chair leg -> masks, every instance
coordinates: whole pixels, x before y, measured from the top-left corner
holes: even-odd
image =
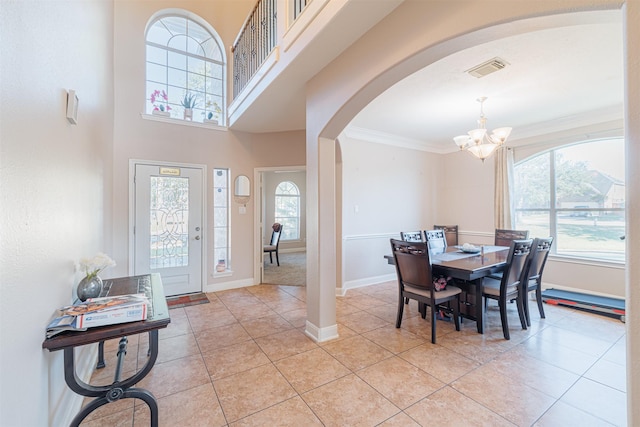
[[[432,336],[431,341],[434,344],[436,344],[436,330],[437,312],[436,307],[434,303],[430,304],[431,310],[431,332]]]
[[[516,300],[517,307],[522,329],[525,330],[527,329],[527,322],[525,308],[525,303],[528,307],[528,303],[525,299],[523,302],[523,296],[518,294],[518,298]],[[525,293],[524,298],[526,298],[527,294],[526,295]]]
[[[279,266],[279,258],[278,251],[275,252],[277,262],[277,266]]]
[[[273,261],[273,257],[272,256],[273,252],[269,252],[270,258],[270,262],[272,265]]]
[[[527,326],[531,326],[530,317],[529,300],[528,302],[529,297],[529,293],[527,289],[524,290],[524,291],[522,300],[523,304],[525,318]]]
[[[398,306],[396,324],[396,328],[400,328],[401,326],[402,319],[404,306],[403,301],[403,297],[400,293],[399,299],[399,303]]]
[[[459,297],[454,301],[453,308],[453,312],[454,320],[456,331],[460,331],[460,325],[459,304]]]
[[[508,323],[507,314],[506,301],[502,299],[499,300],[499,305],[501,321],[502,325],[504,338],[507,340],[510,340],[509,330]]]
[[[419,302],[419,311],[421,315],[421,316],[424,320],[426,317],[426,304],[422,302]]]
[[[540,315],[540,317],[544,319],[545,317],[541,292],[541,286],[539,283],[536,289],[536,299]]]
[[[405,304],[409,304],[409,298],[405,298]]]

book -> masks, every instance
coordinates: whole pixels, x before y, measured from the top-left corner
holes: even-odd
[[[85,302],[63,307],[57,310],[46,329],[46,337],[49,338],[65,331],[85,331],[89,328],[136,321],[146,320],[148,311],[148,298],[143,294],[133,294],[89,299]]]

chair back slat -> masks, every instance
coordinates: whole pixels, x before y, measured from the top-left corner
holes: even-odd
[[[429,250],[433,253],[441,253],[446,251],[447,246],[447,242],[445,238],[444,230],[439,229],[437,230],[427,230],[424,232],[426,241],[429,247]]]
[[[274,223],[272,227],[273,230],[272,233],[270,244],[272,246],[277,246],[279,243],[280,236],[282,231],[282,225],[278,223]]]
[[[428,290],[433,289],[431,264],[429,260],[429,254],[427,244],[420,242],[407,242],[391,239],[391,243],[392,251],[394,256],[398,280],[401,290],[407,285]]]
[[[546,238],[536,238],[533,243],[531,252],[529,256],[528,277],[529,280],[536,280],[541,277],[547,259],[553,242],[553,237]]]
[[[447,246],[453,246],[458,245],[458,225],[433,225],[433,229],[437,230],[440,229],[444,230],[445,238],[446,238]]]
[[[423,242],[422,233],[419,229],[418,231],[402,232],[400,233],[401,237],[401,240],[408,242]]]
[[[509,252],[507,259],[507,267],[503,274],[501,285],[502,292],[507,288],[519,286],[524,271],[527,265],[528,257],[532,247],[533,239],[528,239],[524,240],[512,240]]]
[[[495,243],[493,243],[497,246],[505,246],[509,247],[513,240],[525,240],[529,238],[529,230],[515,230],[499,229],[495,229]]]

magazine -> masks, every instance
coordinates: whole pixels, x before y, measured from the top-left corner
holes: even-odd
[[[88,299],[88,301],[57,309],[46,329],[46,337],[49,338],[65,331],[84,331],[88,328],[137,321],[146,320],[148,311],[148,298],[143,294],[134,294]]]

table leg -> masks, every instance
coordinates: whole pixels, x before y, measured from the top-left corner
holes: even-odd
[[[483,278],[480,278],[473,281],[473,283],[476,289],[475,307],[476,313],[475,313],[477,328],[478,333],[483,334],[484,318],[485,313],[483,301]]]
[[[105,367],[106,365],[104,359],[104,341],[100,341],[98,345],[98,361],[96,367],[97,369],[101,369]]]
[[[76,415],[71,423],[72,427],[79,426],[88,415],[96,409],[108,403],[116,401],[122,398],[138,398],[144,401],[149,407],[152,427],[158,427],[158,404],[152,393],[144,389],[132,387],[146,376],[151,370],[157,358],[158,352],[158,330],[151,330],[149,334],[149,357],[142,369],[121,382],[117,377],[111,385],[103,386],[93,386],[84,382],[78,378],[75,370],[74,347],[64,347],[64,366],[65,380],[70,389],[79,395],[96,398],[90,402]],[[126,353],[126,338],[121,341],[119,349],[119,358],[123,358]],[[119,360],[120,367],[122,362]]]

